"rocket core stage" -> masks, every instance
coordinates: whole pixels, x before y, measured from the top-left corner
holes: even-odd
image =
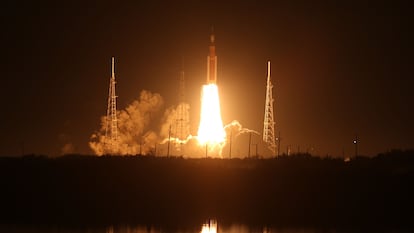
[[[215,51],[215,45],[214,43],[215,39],[213,31],[211,35],[210,34],[210,39],[209,54],[207,57],[207,84],[216,84],[217,82],[217,57]]]
[[[221,152],[224,145],[226,141],[226,133],[223,127],[220,110],[220,104],[217,83],[216,85],[217,77],[217,57],[215,53],[214,34],[212,33],[210,37],[209,55],[207,57],[207,83],[203,87],[202,91],[201,100],[200,122],[198,130],[197,138],[199,145],[206,146],[206,151],[217,151],[219,156],[221,156]]]

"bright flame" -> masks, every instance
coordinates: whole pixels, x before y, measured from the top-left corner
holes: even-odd
[[[213,220],[212,220],[210,221],[208,222],[210,223],[203,224],[202,227],[201,233],[217,233],[217,222]]]
[[[226,134],[223,127],[220,110],[220,105],[218,93],[218,89],[216,84],[209,84],[203,86],[202,94],[201,99],[201,108],[200,123],[198,131],[198,136],[197,138],[200,145],[206,145],[215,147],[224,143],[226,138]]]

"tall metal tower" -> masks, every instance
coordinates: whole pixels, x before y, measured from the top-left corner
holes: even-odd
[[[181,140],[185,140],[188,137],[189,133],[189,113],[187,107],[188,106],[185,101],[185,75],[184,71],[180,71],[179,92],[179,101],[176,115],[175,126],[175,137]]]
[[[267,77],[266,98],[265,107],[264,120],[263,137],[263,141],[267,144],[268,148],[273,152],[274,155],[276,149],[275,138],[275,124],[274,120],[273,103],[274,101],[272,93],[273,86],[270,79],[271,76],[270,71],[270,62],[269,60],[267,64],[268,72]]]
[[[115,82],[114,61],[114,57],[112,57],[111,75],[109,88],[108,103],[107,110],[106,125],[105,134],[106,142],[105,140],[106,151],[104,152],[111,154],[116,153],[118,150],[118,133],[117,116],[116,99],[117,97],[115,92],[115,88],[116,80]]]
[[[179,103],[183,103],[185,100],[185,73],[183,69],[180,73],[179,90]]]

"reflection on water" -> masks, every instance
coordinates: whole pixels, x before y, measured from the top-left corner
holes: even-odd
[[[201,225],[201,230],[197,231],[186,230],[178,231],[174,233],[315,233],[320,232],[319,230],[309,229],[299,229],[301,228],[293,229],[275,229],[263,227],[264,228],[252,228],[245,225],[236,224],[229,226],[218,226],[217,220],[210,220],[205,223]],[[105,233],[157,233],[170,232],[163,230],[157,230],[153,228],[149,227],[115,227],[111,226],[106,229]],[[337,231],[323,231],[326,233],[340,233]],[[87,231],[88,233],[92,233],[92,231]],[[80,233],[79,231],[75,233]]]
[[[210,220],[209,222],[202,225],[202,228],[201,233],[217,233],[217,221],[215,220]]]
[[[149,227],[141,227],[143,226],[135,227],[126,226],[122,227],[117,227],[109,226],[111,227],[107,227],[105,233],[160,233],[164,231],[158,230],[153,229],[155,228]],[[78,233],[82,233],[80,232],[75,232]],[[89,230],[88,233],[90,232]],[[95,233],[94,231],[93,233]],[[97,231],[96,233],[98,233]]]
[[[315,233],[319,232],[330,233],[354,233],[359,231],[352,230],[344,231],[320,229],[298,228],[270,228],[264,227],[260,228],[256,227],[250,227],[240,224],[235,224],[228,226],[222,226],[218,224],[216,220],[211,220],[199,226],[201,227],[197,230],[182,230],[172,231],[160,229],[148,226],[111,226],[104,228],[92,228],[74,229],[70,229],[55,227],[35,227],[13,226],[4,226],[0,225],[0,232],[15,233],[162,233],[166,232],[177,233]],[[388,232],[398,233],[402,231],[391,231]],[[185,225],[182,229],[186,229]]]

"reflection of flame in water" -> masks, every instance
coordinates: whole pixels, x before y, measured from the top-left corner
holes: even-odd
[[[220,105],[218,93],[218,89],[216,84],[209,84],[203,86],[201,101],[201,108],[200,123],[198,131],[198,136],[197,138],[200,145],[208,145],[214,147],[219,146],[225,142],[226,134],[223,127],[220,110]]]
[[[210,220],[209,223],[203,224],[202,227],[201,233],[217,233],[217,221],[213,220]]]

